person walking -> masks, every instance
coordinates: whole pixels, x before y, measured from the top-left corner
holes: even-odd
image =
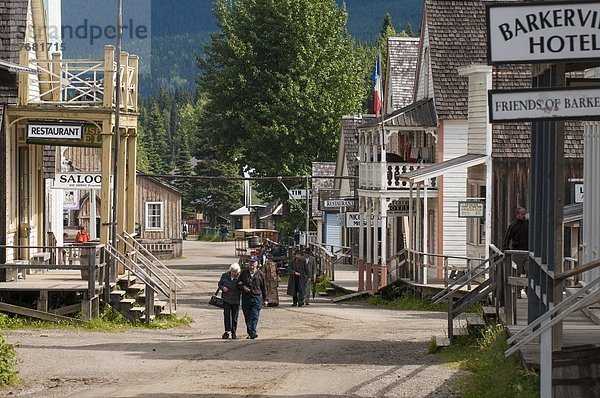
[[[305,305],[309,305],[311,294],[312,290],[312,297],[314,300],[316,293],[316,282],[317,284],[316,275],[316,259],[312,254],[311,249],[307,247],[304,252],[305,257],[307,264],[309,273],[308,274],[308,281],[306,289],[306,293],[304,303]]]
[[[307,261],[302,255],[302,251],[296,250],[294,253],[294,257],[290,262],[288,266],[289,276],[287,290],[288,295],[292,296],[293,302],[292,306],[296,306],[300,307],[304,304],[304,300],[306,295],[306,288],[309,271]]]
[[[257,258],[253,256],[249,260],[249,265],[241,272],[238,285],[242,293],[242,309],[244,316],[248,335],[246,339],[255,339],[258,337],[257,328],[260,312],[263,305],[267,306],[268,304],[265,280],[264,274],[258,268]]]
[[[528,236],[529,222],[526,218],[527,210],[523,207],[517,207],[515,220],[509,225],[504,238],[503,247],[504,250],[519,250],[528,251]],[[528,256],[527,254],[513,254],[513,260],[517,266],[517,276],[525,276],[527,270],[526,268]]]
[[[237,339],[236,331],[237,329],[241,292],[238,285],[240,276],[240,267],[236,262],[230,265],[228,272],[223,273],[218,283],[218,287],[222,290],[222,298],[224,302],[224,325],[225,331],[222,336],[223,339],[228,339],[231,331],[231,339]]]
[[[224,224],[222,224],[220,228],[220,232],[221,242],[223,242],[227,239],[228,235],[228,229],[226,225]]]

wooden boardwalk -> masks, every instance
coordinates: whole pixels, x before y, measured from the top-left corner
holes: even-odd
[[[592,321],[581,311],[576,311],[565,319],[563,323],[563,348],[588,344],[591,344],[600,346],[600,326]],[[524,360],[527,367],[532,368],[539,369],[540,363],[540,358],[539,339],[535,339],[534,341],[525,345],[520,351],[521,355]],[[517,325],[508,326],[509,332],[511,336],[516,334],[527,326],[527,299],[517,299]]]
[[[34,273],[26,275],[25,279],[19,279],[15,281],[7,282],[0,282],[0,291],[64,291],[75,291],[80,292],[87,291],[88,287],[88,281],[81,278],[81,271],[75,270],[48,270],[44,272]],[[96,291],[101,291],[102,286],[96,286]]]

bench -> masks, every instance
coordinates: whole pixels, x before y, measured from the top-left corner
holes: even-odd
[[[40,252],[38,253],[32,254],[30,257],[29,263],[32,265],[49,265],[51,256],[51,253],[47,252]],[[44,272],[44,270],[37,269],[33,270],[31,269],[27,269],[26,274],[29,274],[39,272]]]

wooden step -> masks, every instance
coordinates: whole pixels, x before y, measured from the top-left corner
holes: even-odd
[[[451,343],[449,338],[444,336],[434,336],[435,339],[437,347],[446,347],[450,346]]]
[[[139,321],[145,322],[146,320],[146,316],[145,314],[143,315],[139,318],[141,320]],[[155,315],[151,315],[150,317],[150,321],[153,321],[156,317]]]
[[[138,296],[144,291],[146,285],[137,283],[130,286],[126,289],[128,295],[129,294],[137,297]]]
[[[454,336],[465,335],[469,335],[468,329],[465,327],[454,327],[453,330],[453,334]]]
[[[134,318],[137,319],[142,319],[140,318],[144,315],[145,309],[145,307],[138,306],[136,307],[132,307],[129,311]]]
[[[135,307],[136,303],[136,299],[130,298],[124,298],[119,301],[119,307],[124,310],[128,311],[132,309],[131,308]]]
[[[114,290],[110,292],[110,295],[111,299],[122,298],[125,296],[126,292],[122,290]]]
[[[363,296],[368,295],[372,295],[372,292],[368,291],[359,291],[361,292],[357,292],[339,296],[332,298],[332,302],[336,303],[339,302],[352,299],[354,298]]]
[[[319,292],[318,293],[319,297],[328,297],[330,296],[328,292],[325,292],[321,291]]]
[[[465,321],[466,319],[467,326],[472,326],[479,327],[486,326],[486,323],[482,316],[472,313],[463,313]]]

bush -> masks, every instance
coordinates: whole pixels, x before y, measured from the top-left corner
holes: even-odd
[[[3,336],[0,334],[0,386],[5,386],[13,384],[19,381],[18,373],[16,368],[17,360],[15,351],[13,345],[6,343]]]
[[[456,386],[460,390],[461,396],[465,398],[488,397],[492,398],[515,397],[531,398],[539,396],[539,379],[536,373],[523,368],[515,354],[507,358],[503,354],[508,348],[506,331],[502,325],[495,325],[487,328],[482,337],[475,341],[467,336],[459,336],[465,339],[456,339],[452,346],[445,348],[441,351],[440,356],[449,361],[457,363],[462,370],[468,371],[456,381]]]

